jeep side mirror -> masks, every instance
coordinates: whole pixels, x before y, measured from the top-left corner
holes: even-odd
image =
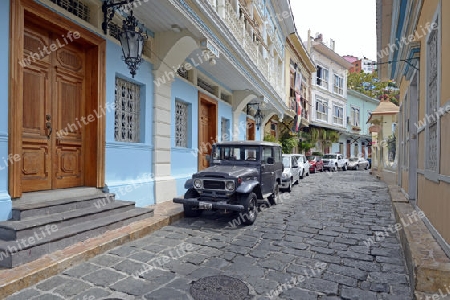
[[[274,163],[274,158],[272,157],[268,157],[267,160],[267,164],[273,165]]]

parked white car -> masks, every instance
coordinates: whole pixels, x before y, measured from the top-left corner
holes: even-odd
[[[341,154],[335,153],[337,154],[326,154],[323,156],[324,170],[330,170],[334,172],[339,170],[337,169],[343,169],[341,170],[346,171],[348,167],[348,160]]]
[[[348,165],[348,169],[358,170],[361,169],[365,169],[365,170],[369,169],[369,161],[361,157],[351,157],[349,160]]]
[[[299,176],[301,179],[305,177],[303,176],[309,176],[310,174],[310,164],[305,155],[301,154],[293,154],[297,159],[299,167]]]
[[[292,155],[288,154],[283,154],[282,156],[282,160],[284,169],[282,175],[282,177],[280,189],[286,190],[289,192],[291,192],[293,185],[299,181],[299,166],[296,157]]]

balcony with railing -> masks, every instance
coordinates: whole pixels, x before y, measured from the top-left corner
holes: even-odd
[[[264,44],[264,40],[261,37],[259,28],[255,28],[253,27],[256,23],[251,20],[248,20],[249,15],[245,12],[241,13],[238,14],[231,3],[227,0],[225,0],[225,8],[223,20],[232,33],[249,57],[276,91],[281,98],[284,98],[284,92],[281,73],[279,75],[274,65],[275,58],[263,54],[265,48],[269,54],[267,45]],[[218,11],[220,8],[216,0],[208,0],[211,6],[221,15]],[[281,55],[281,45],[276,45],[277,49],[279,46],[278,54]],[[244,12],[245,8],[240,7]],[[247,20],[247,28],[246,27],[246,20]],[[279,42],[279,39],[274,40]],[[263,6],[262,1],[260,5]]]

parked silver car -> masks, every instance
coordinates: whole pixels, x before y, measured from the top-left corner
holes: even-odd
[[[360,158],[356,157],[351,157],[349,160],[348,165],[348,169],[357,170],[361,169],[365,169],[365,170],[369,169],[369,161],[361,157]]]
[[[282,160],[284,169],[282,175],[282,177],[280,189],[283,189],[289,191],[287,192],[291,192],[293,185],[299,181],[299,165],[297,159],[294,155],[288,154],[283,154],[282,156]]]

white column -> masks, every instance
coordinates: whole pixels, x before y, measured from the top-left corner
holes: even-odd
[[[171,85],[174,80],[169,80],[164,84],[154,85],[153,124],[154,147],[153,158],[153,171],[155,180],[154,184],[155,196],[155,203],[159,203],[172,200],[176,196],[176,184],[175,180],[171,175],[171,116],[172,112],[171,107]],[[166,79],[169,79],[165,72],[159,71],[154,71],[154,78],[159,78],[166,75]]]

